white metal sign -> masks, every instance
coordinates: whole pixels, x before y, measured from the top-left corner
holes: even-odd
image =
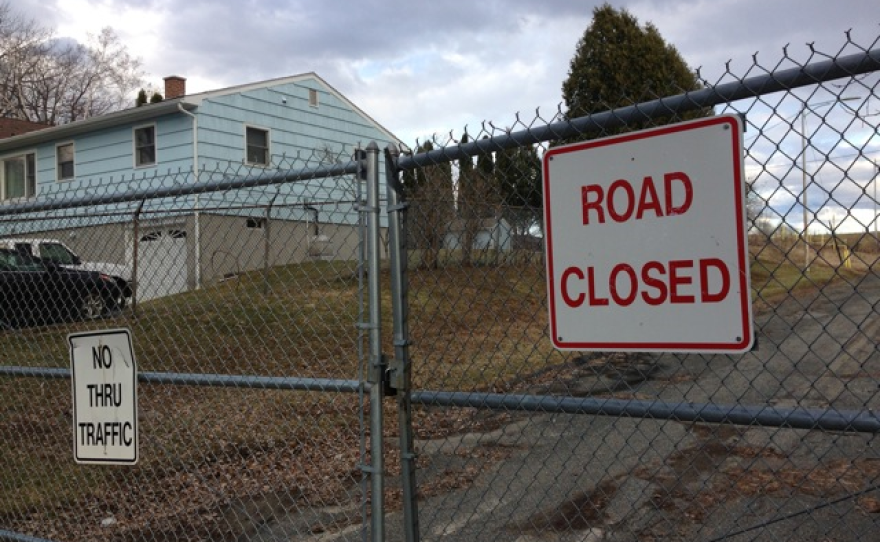
[[[71,334],[68,337],[71,359],[73,406],[74,456],[77,463],[134,464],[138,461],[137,393],[137,368],[131,342],[130,332],[126,329]]]
[[[742,120],[733,115],[714,117],[555,148],[543,156],[544,212],[550,331],[554,347],[565,350],[650,351],[735,353],[750,350],[753,340],[745,216],[745,188],[743,169]]]

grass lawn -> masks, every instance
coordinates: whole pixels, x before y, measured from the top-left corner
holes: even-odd
[[[0,528],[73,539],[100,535],[100,524],[83,522],[81,517],[116,517],[122,533],[171,529],[176,517],[202,518],[204,524],[186,526],[196,536],[223,538],[217,527],[236,499],[282,494],[311,503],[347,502],[361,475],[358,469],[362,410],[357,395],[264,390],[220,389],[144,384],[139,385],[140,463],[132,467],[76,465],[73,460],[70,381],[0,377]],[[1,364],[68,367],[67,333],[121,327],[130,328],[139,370],[344,379],[360,379],[359,347],[365,350],[358,282],[353,262],[317,262],[272,269],[267,277],[257,271],[192,292],[144,303],[114,319],[90,323],[72,323],[0,333]],[[539,257],[464,266],[446,262],[436,269],[408,271],[414,388],[497,391],[567,359],[548,342],[544,269]],[[799,264],[803,251],[752,241],[752,285],[757,311],[766,310],[794,291],[819,288],[830,280],[851,280],[871,270],[874,254],[854,252],[848,265],[836,256],[839,252],[818,244],[819,255],[806,276]],[[383,275],[383,352],[392,355],[390,297]],[[388,400],[388,434],[395,433],[394,401]],[[418,427],[421,435],[431,435],[433,426]]]

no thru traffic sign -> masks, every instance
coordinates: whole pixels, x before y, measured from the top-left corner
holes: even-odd
[[[745,217],[742,128],[740,117],[729,114],[550,149],[543,157],[543,177],[548,295],[551,338],[555,347],[566,350],[653,351],[736,353],[749,350],[753,341]]]
[[[137,372],[129,331],[125,329],[71,334],[68,339],[70,345],[73,401],[74,456],[77,463],[136,464],[138,457],[137,406]]]

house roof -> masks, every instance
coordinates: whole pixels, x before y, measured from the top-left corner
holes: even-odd
[[[316,80],[335,96],[371,122],[391,140],[400,142],[400,140],[331,86],[314,72],[308,72],[302,74],[250,83],[194,94],[190,94],[174,99],[127,109],[66,124],[42,129],[34,132],[22,133],[0,140],[0,152],[38,144],[46,141],[62,139],[98,130],[141,121],[176,112],[182,109],[189,111],[197,108],[204,101],[213,98],[256,89],[309,80]]]
[[[33,122],[16,118],[0,117],[0,139],[3,139],[26,133],[51,127],[51,125]]]

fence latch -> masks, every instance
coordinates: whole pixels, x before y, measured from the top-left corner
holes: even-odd
[[[386,368],[383,374],[384,384],[385,396],[396,396],[399,390],[405,388],[403,363],[395,358],[389,358],[387,361]]]

